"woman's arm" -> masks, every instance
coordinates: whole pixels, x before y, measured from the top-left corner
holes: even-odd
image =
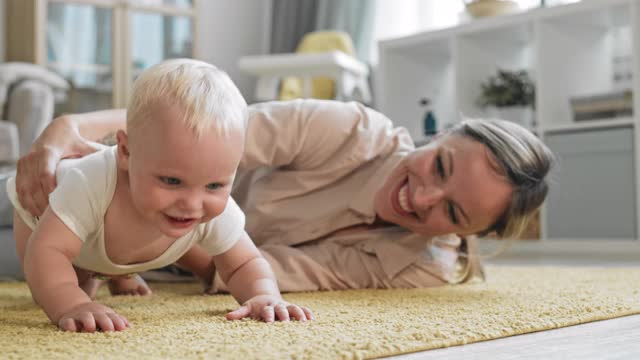
[[[62,153],[62,157],[81,156],[87,154],[87,141],[97,142],[108,135],[126,127],[126,109],[115,109],[79,114],[67,114],[53,120],[35,141],[31,149],[33,151],[44,147],[53,148]]]
[[[355,102],[347,103],[336,101],[309,99],[298,101],[270,102],[252,105],[249,109],[249,119],[244,153],[240,166],[240,171],[248,171],[261,167],[286,167],[293,170],[319,170],[324,173],[332,173],[335,179],[342,172],[350,171],[349,164],[361,165],[363,162],[390,151],[394,146],[397,139],[393,136],[396,131],[388,118],[382,114]]]
[[[126,122],[126,110],[120,110],[110,110],[81,114],[73,114],[61,116],[50,123],[40,136],[36,139],[29,152],[20,159],[17,164],[16,189],[19,198],[24,207],[34,216],[42,215],[48,204],[48,194],[56,187],[55,172],[60,159],[71,157],[80,157],[98,150],[102,147],[95,142],[111,133],[115,133],[119,129],[124,129]]]
[[[126,109],[113,109],[111,110],[107,110],[81,114],[73,114],[68,116],[69,120],[68,120],[77,130],[80,135],[84,138],[91,141],[99,141],[121,129],[126,131]]]

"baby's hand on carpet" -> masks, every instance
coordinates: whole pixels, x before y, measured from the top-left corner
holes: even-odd
[[[283,300],[270,295],[258,295],[248,300],[239,308],[227,314],[226,317],[229,320],[238,320],[246,317],[250,317],[257,320],[262,320],[269,323],[275,320],[284,321],[288,321],[292,318],[299,321],[313,320],[313,314],[308,308],[289,303]]]
[[[65,331],[78,332],[93,332],[97,330],[101,330],[106,332],[111,331],[120,331],[130,327],[128,320],[124,317],[118,314],[109,307],[94,302],[81,304],[77,306],[65,314],[59,319],[58,324],[59,328]]]

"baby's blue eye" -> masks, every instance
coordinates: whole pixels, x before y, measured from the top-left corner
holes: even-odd
[[[223,184],[219,183],[211,183],[206,186],[206,188],[209,190],[215,190],[219,189],[223,187]]]
[[[180,179],[172,177],[159,177],[160,180],[164,183],[168,185],[178,185],[181,183]]]

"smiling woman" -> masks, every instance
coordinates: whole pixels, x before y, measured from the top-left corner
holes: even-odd
[[[407,131],[396,126],[384,115],[360,104],[315,100],[297,100],[250,105],[244,152],[231,195],[246,214],[246,230],[272,267],[282,291],[301,291],[358,288],[398,288],[427,287],[459,282],[483,275],[477,260],[473,235],[494,231],[505,237],[515,236],[544,198],[547,190],[546,177],[553,159],[552,155],[542,142],[522,127],[509,122],[468,119],[435,138],[432,142],[416,149]],[[19,174],[26,185],[41,186],[32,179],[48,177],[36,164],[44,162],[56,164],[61,154],[71,154],[71,149],[86,148],[87,139],[77,138],[70,145],[65,134],[75,131],[98,138],[105,135],[89,129],[93,118],[105,119],[104,112],[69,116],[51,124],[37,144],[60,150],[23,162],[23,169]],[[113,130],[120,126],[122,113],[115,113],[111,121]],[[212,289],[225,290],[225,285],[217,275]]]
[[[383,219],[424,235],[433,236],[448,233],[463,235],[477,234],[491,228],[494,222],[506,210],[512,191],[512,187],[493,155],[488,152],[484,145],[470,138],[454,134],[441,136],[429,144],[411,153],[396,168],[388,178],[385,184],[376,194],[375,208],[378,215]]]

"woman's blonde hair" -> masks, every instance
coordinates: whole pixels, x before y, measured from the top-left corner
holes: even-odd
[[[548,192],[547,176],[554,162],[554,156],[547,146],[530,131],[519,125],[509,121],[493,119],[466,119],[452,128],[449,133],[465,136],[484,144],[497,161],[502,173],[513,187],[513,192],[510,203],[507,208],[497,221],[479,235],[483,236],[495,231],[501,238],[516,238],[523,232],[532,216],[542,204]]]
[[[214,129],[220,136],[227,136],[230,130],[245,130],[247,119],[247,104],[240,92],[226,73],[212,65],[201,61],[190,59],[172,59],[157,64],[144,71],[136,80],[133,86],[133,91],[127,111],[127,132],[140,127],[151,120],[151,108],[156,105],[177,106],[182,115],[182,121],[200,137],[207,129]]]

